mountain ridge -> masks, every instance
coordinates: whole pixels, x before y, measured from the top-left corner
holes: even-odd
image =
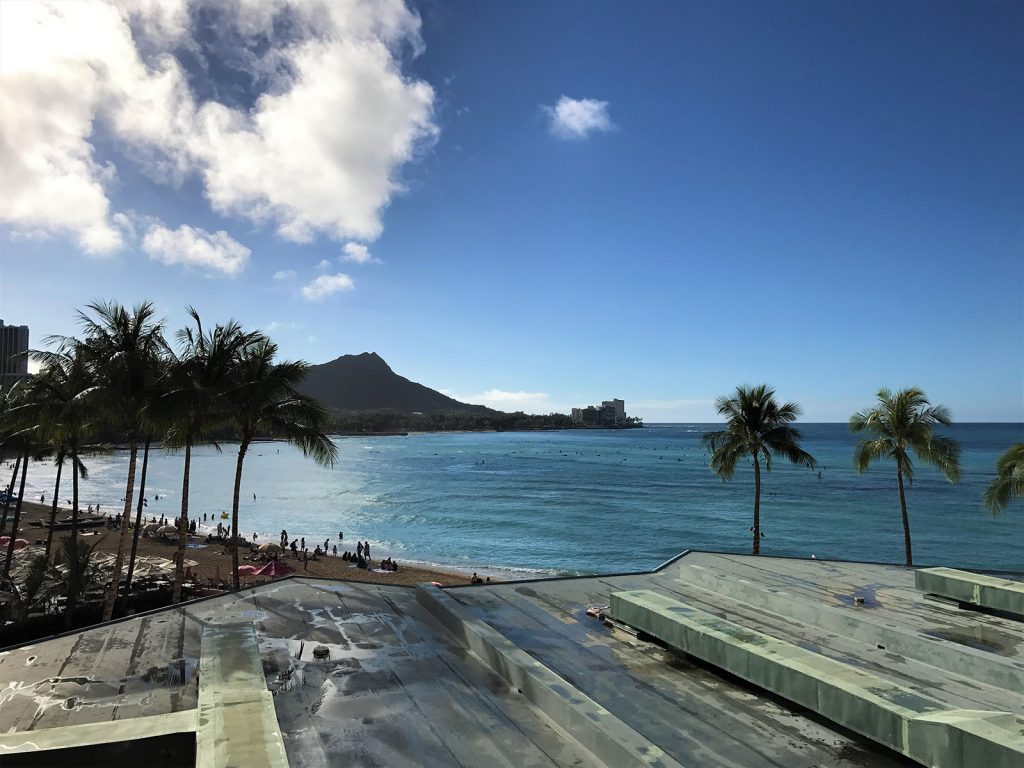
[[[381,356],[374,352],[365,352],[357,354],[346,354],[319,365],[311,365],[306,377],[298,389],[302,393],[316,398],[326,407],[333,410],[351,411],[392,410],[409,413],[420,412],[476,413],[481,414],[492,412],[486,406],[463,403],[396,373]]]

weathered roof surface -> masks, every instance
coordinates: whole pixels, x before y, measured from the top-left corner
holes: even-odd
[[[464,617],[454,624],[409,588],[294,578],[0,653],[0,750],[20,748],[29,730],[38,744],[52,746],[87,732],[63,726],[108,722],[113,741],[123,720],[146,723],[147,735],[159,732],[160,717],[174,713],[166,728],[179,730],[200,701],[236,700],[205,677],[201,695],[197,679],[204,654],[224,654],[225,626],[254,633],[255,648],[290,766],[429,766],[612,765],[599,746],[614,741],[639,764],[702,766],[889,766],[905,764],[901,758],[690,658],[612,630],[585,613],[588,606],[608,604],[613,591],[651,590],[822,655],[855,665],[956,708],[1024,712],[1024,633],[1019,622],[960,609],[915,591],[912,570],[893,566],[690,553],[655,573],[519,582],[447,589],[437,593]],[[259,712],[258,671],[244,675],[247,705]],[[203,728],[232,728],[205,716],[195,719],[201,745]],[[465,626],[472,622],[485,644],[470,644]],[[331,652],[328,661],[313,658],[313,648],[322,645]],[[217,750],[231,747],[218,733]]]

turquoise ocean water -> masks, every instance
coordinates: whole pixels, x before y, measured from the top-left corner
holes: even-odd
[[[321,469],[286,444],[257,443],[247,459],[242,487],[241,532],[275,540],[282,527],[293,537],[305,536],[309,547],[344,530],[346,542],[370,540],[376,557],[390,554],[401,559],[509,574],[610,572],[651,568],[686,548],[749,553],[753,489],[752,467],[742,465],[731,482],[723,483],[710,472],[700,436],[715,425],[673,424],[634,430],[440,434],[338,439],[340,462],[334,469]],[[762,518],[764,554],[901,562],[903,545],[894,465],[883,462],[860,476],[852,468],[853,437],[844,424],[803,424],[804,447],[817,458],[821,473],[779,462],[763,481]],[[1024,571],[1024,502],[1017,501],[998,519],[982,508],[981,493],[993,475],[996,459],[1011,443],[1024,441],[1023,424],[963,424],[951,432],[963,444],[961,483],[952,486],[933,469],[920,466],[908,496],[916,563]],[[217,514],[230,508],[236,445],[225,444],[221,453],[208,445],[193,450],[190,515]],[[81,505],[101,503],[104,512],[119,510],[127,472],[125,451],[89,456],[90,479],[81,483]],[[181,456],[156,450],[150,460],[147,514],[176,516],[180,502]],[[41,463],[30,468],[28,499],[51,498],[54,468]],[[70,499],[69,481],[60,496]]]

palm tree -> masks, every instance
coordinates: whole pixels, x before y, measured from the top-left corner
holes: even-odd
[[[998,515],[1008,506],[1013,497],[1024,496],[1024,443],[1019,443],[1010,447],[999,459],[997,463],[997,475],[986,490],[984,494],[984,502],[993,515]]]
[[[37,397],[39,386],[33,379],[23,390],[15,405],[8,413],[10,432],[7,439],[21,448],[21,480],[6,555],[4,560],[3,573],[6,578],[9,574],[17,541],[26,482],[28,465],[30,458],[39,460],[47,456],[47,446],[41,438],[41,428],[39,423],[40,403]],[[1,532],[6,525],[6,518],[0,528]]]
[[[875,435],[874,439],[860,441],[855,449],[854,464],[858,472],[866,471],[874,459],[889,458],[896,462],[898,488],[903,522],[906,566],[913,565],[910,527],[905,495],[904,478],[911,484],[913,480],[913,464],[910,454],[912,450],[920,460],[938,467],[951,482],[957,482],[960,474],[959,456],[960,447],[958,442],[950,438],[934,435],[935,425],[950,427],[952,423],[948,409],[941,405],[932,406],[922,391],[914,387],[894,393],[884,387],[877,393],[878,403],[875,407],[855,413],[850,419],[850,428],[853,433],[869,432]]]
[[[168,401],[165,397],[168,393],[169,379],[171,370],[169,358],[165,355],[156,355],[151,362],[154,366],[151,376],[147,377],[148,387],[146,394],[147,404],[145,408],[147,416],[144,427],[144,436],[143,459],[140,479],[135,521],[124,589],[124,597],[127,598],[130,592],[137,555],[138,541],[142,526],[142,514],[144,506],[149,454],[153,439],[159,434],[165,433],[170,423],[170,414],[166,412]]]
[[[239,501],[244,459],[252,441],[262,430],[295,445],[321,465],[332,466],[337,459],[337,448],[324,432],[328,414],[318,401],[298,393],[295,388],[304,379],[309,367],[304,361],[274,363],[278,347],[268,339],[262,338],[242,351],[236,370],[236,384],[229,394],[232,419],[240,434],[240,442],[237,456],[232,509],[232,559],[233,589],[240,588],[238,569]]]
[[[31,351],[31,357],[42,365],[40,373],[33,380],[39,405],[40,427],[50,444],[57,469],[46,546],[46,556],[50,555],[58,505],[63,465],[69,457],[74,472],[72,507],[72,539],[78,536],[78,478],[86,479],[88,473],[78,454],[81,441],[88,430],[93,409],[90,402],[98,390],[77,340],[60,337],[50,337],[46,340],[58,343],[57,351]]]
[[[752,554],[759,555],[762,532],[760,525],[761,461],[764,457],[765,470],[771,472],[772,455],[779,455],[796,464],[814,468],[816,464],[814,458],[799,446],[800,432],[790,425],[799,415],[802,409],[795,403],[777,404],[774,389],[763,384],[758,386],[738,386],[734,395],[719,397],[716,401],[717,412],[726,418],[726,429],[704,434],[702,442],[712,450],[710,466],[723,481],[732,479],[738,461],[744,456],[751,456],[753,460],[755,487]]]
[[[63,589],[66,598],[65,623],[66,630],[73,627],[74,612],[78,601],[100,578],[99,569],[91,558],[98,542],[88,546],[83,539],[67,537],[62,542],[64,556],[63,561],[64,570]]]
[[[168,432],[166,441],[169,446],[184,448],[181,508],[178,520],[179,535],[175,561],[175,579],[171,601],[179,602],[184,578],[184,553],[189,527],[188,515],[191,450],[196,441],[210,440],[215,430],[226,424],[230,414],[226,393],[233,384],[239,358],[244,349],[262,337],[257,333],[243,331],[240,325],[233,321],[204,332],[201,319],[195,309],[189,307],[188,311],[195,323],[195,328],[188,327],[177,332],[181,351],[173,365],[172,386],[168,396],[177,415],[176,423]]]
[[[14,435],[20,428],[16,421],[15,410],[24,395],[24,385],[20,380],[5,388],[0,388],[0,446],[6,459],[8,452],[13,452],[16,456],[13,473],[10,482],[5,489],[3,511],[3,515],[0,519],[0,531],[5,530],[11,503],[13,502],[15,486],[22,466],[23,451],[19,441]]]
[[[101,402],[107,421],[128,443],[129,459],[124,506],[114,565],[104,604],[102,620],[107,621],[112,617],[117,599],[127,541],[135,480],[138,440],[145,423],[147,378],[152,372],[152,358],[167,349],[162,333],[163,321],[157,319],[152,303],[145,302],[129,310],[115,302],[93,302],[86,307],[95,317],[79,311],[79,321],[85,336],[82,345],[101,391]]]

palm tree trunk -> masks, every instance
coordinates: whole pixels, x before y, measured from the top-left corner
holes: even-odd
[[[898,467],[898,475],[897,475],[904,533],[906,566],[912,566],[912,553],[910,527],[905,496],[902,467]]]
[[[4,575],[8,577],[13,558],[21,513],[26,481],[27,467],[29,456],[29,450],[26,448],[23,455],[24,459],[22,468],[19,495],[17,502],[4,565]]]
[[[188,516],[189,494],[190,462],[192,441],[190,436],[186,441],[185,448],[185,457],[182,486],[181,513],[179,519],[179,535],[175,559],[175,578],[172,596],[172,603],[178,603],[181,598],[181,590],[184,579],[184,560],[185,546],[188,534]]]
[[[0,521],[0,533],[2,533],[6,527],[7,520],[12,497],[14,492],[14,488],[17,480],[19,471],[21,467],[21,455],[19,452],[15,465],[11,480],[7,488],[7,492],[4,505],[4,509],[2,521]]]
[[[125,599],[129,597],[136,559],[138,540],[140,535],[142,512],[144,504],[149,451],[150,449],[152,436],[147,434],[144,446],[143,463],[141,472],[135,523],[133,531],[132,543],[127,572],[124,594]]]
[[[77,544],[78,533],[79,503],[79,464],[77,448],[77,444],[73,442],[71,447],[72,465],[72,484],[73,488],[72,501],[72,518],[71,539]]]
[[[113,616],[118,595],[127,539],[128,525],[132,508],[134,486],[137,458],[137,443],[134,433],[129,433],[129,465],[125,499],[125,505],[123,509],[117,549],[110,583],[108,587],[103,612],[102,621],[109,621]]]
[[[761,488],[761,475],[758,457],[755,453],[754,458],[755,492],[753,524],[753,536],[752,555],[760,555],[760,515],[759,504]]]
[[[65,454],[61,451],[57,457],[57,468],[56,479],[52,502],[47,536],[45,550],[46,557],[49,559],[57,513],[62,470],[65,459]]]
[[[243,464],[249,441],[244,435],[239,450],[236,465],[236,470],[233,495],[232,518],[232,541],[231,545],[232,559],[232,584],[235,591],[240,590],[238,543],[238,522],[240,495],[240,486],[243,469]]]

